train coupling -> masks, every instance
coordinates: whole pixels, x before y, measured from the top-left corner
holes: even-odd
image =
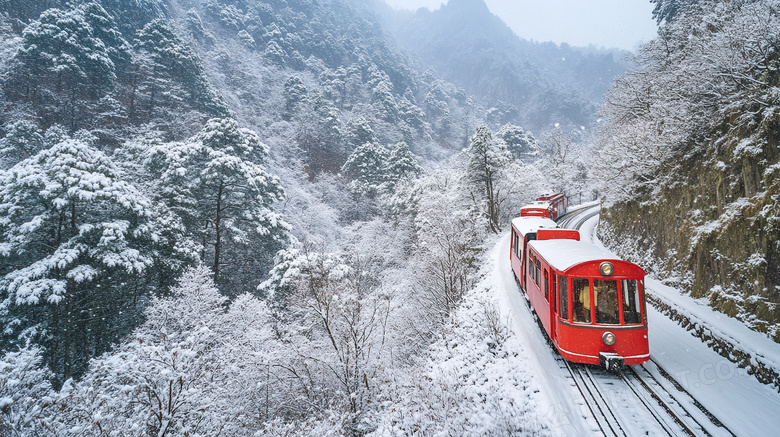
[[[604,367],[608,371],[619,371],[624,365],[624,358],[615,353],[609,352],[599,352],[599,359],[600,365]]]

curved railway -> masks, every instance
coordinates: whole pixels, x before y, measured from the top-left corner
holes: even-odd
[[[598,366],[568,362],[559,355],[555,359],[563,371],[569,375],[574,386],[582,396],[585,405],[595,420],[599,431],[606,436],[660,435],[677,436],[737,436],[697,401],[655,361],[651,360],[644,364],[624,367],[621,373],[609,372]],[[557,221],[561,227],[580,230],[583,224],[599,213],[599,205],[572,210]]]

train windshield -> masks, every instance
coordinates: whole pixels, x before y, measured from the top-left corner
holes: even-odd
[[[640,308],[641,303],[639,293],[639,280],[622,280],[621,282],[622,294],[623,310],[624,324],[637,324],[641,323],[641,315]]]
[[[596,323],[601,324],[620,324],[618,301],[618,288],[616,280],[600,280],[596,279],[593,285],[594,290],[595,314]]]
[[[572,300],[573,306],[572,317],[574,322],[583,323],[590,323],[591,319],[591,306],[589,279],[575,278],[572,281]]]

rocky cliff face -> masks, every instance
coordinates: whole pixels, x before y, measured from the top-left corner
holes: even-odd
[[[729,2],[715,0],[698,2],[660,27],[659,38],[644,47],[638,58],[638,67],[618,81],[603,110],[606,122],[599,138],[601,149],[593,170],[600,180],[606,205],[602,235],[605,240],[652,267],[656,274],[676,283],[696,297],[707,297],[714,308],[739,319],[780,341],[780,169],[778,147],[780,136],[780,29],[776,1]],[[617,235],[630,237],[631,244],[618,243]]]

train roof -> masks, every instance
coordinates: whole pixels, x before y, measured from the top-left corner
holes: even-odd
[[[526,216],[524,217],[517,217],[512,220],[512,224],[523,236],[531,232],[535,232],[539,229],[544,228],[550,229],[559,228],[555,221],[545,217]]]
[[[576,265],[592,261],[601,261],[605,260],[614,261],[623,261],[607,250],[589,243],[568,239],[557,239],[553,240],[530,241],[529,245],[556,270],[564,271]]]
[[[551,206],[553,204],[549,201],[545,201],[535,200],[537,201],[532,201],[531,203],[524,205],[521,209],[530,207],[535,208],[546,208]]]

